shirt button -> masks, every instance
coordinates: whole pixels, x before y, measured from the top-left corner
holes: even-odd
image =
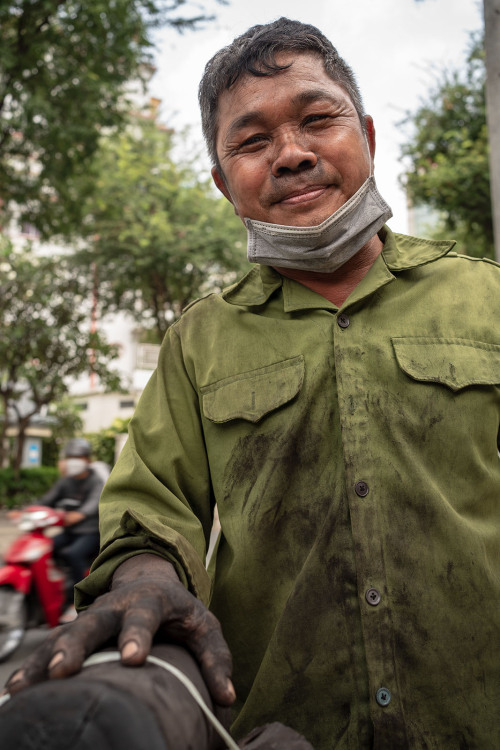
[[[350,321],[349,316],[344,313],[342,313],[338,315],[337,320],[338,326],[344,329],[345,329],[350,325]]]
[[[377,589],[373,588],[366,589],[365,596],[366,600],[370,605],[375,606],[379,604],[381,600],[381,596]]]
[[[391,694],[389,690],[383,687],[382,687],[377,690],[376,695],[376,700],[379,705],[383,707],[387,706],[391,700]]]
[[[355,490],[356,494],[360,497],[365,497],[368,495],[369,489],[368,484],[364,481],[358,481],[355,485]]]

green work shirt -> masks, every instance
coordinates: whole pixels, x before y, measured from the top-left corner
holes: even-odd
[[[78,586],[81,607],[106,589],[112,572],[128,555],[149,549],[173,561],[185,585],[208,604],[220,620],[233,655],[237,699],[233,732],[237,738],[263,723],[277,719],[303,733],[317,750],[357,748],[444,750],[500,748],[500,463],[497,450],[500,418],[500,269],[493,263],[450,253],[453,243],[432,242],[396,234],[383,229],[384,250],[340,309],[318,294],[266,267],[255,267],[235,286],[192,304],[166,334],[156,371],[144,392],[130,426],[129,438],[101,498],[102,551],[92,574]],[[208,575],[203,566],[216,502],[223,532]]]

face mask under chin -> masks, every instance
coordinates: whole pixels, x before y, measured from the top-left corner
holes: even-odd
[[[313,227],[298,227],[277,225],[246,218],[245,222],[248,232],[248,241],[247,254],[250,262],[293,269],[332,273],[349,260],[375,235],[392,215],[392,211],[378,191],[374,177],[370,176],[350,199],[321,224]]]

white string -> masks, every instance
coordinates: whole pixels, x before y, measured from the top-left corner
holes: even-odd
[[[161,667],[175,676],[185,687],[198,704],[201,709],[207,718],[224,741],[230,750],[241,750],[213,713],[208,707],[197,689],[190,679],[181,671],[173,665],[158,658],[152,655],[148,655],[146,661]],[[118,661],[122,658],[120,652],[103,652],[94,654],[85,660],[82,666],[85,667],[112,661]]]

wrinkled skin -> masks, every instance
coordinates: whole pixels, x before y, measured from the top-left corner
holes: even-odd
[[[158,556],[147,554],[140,554],[125,561],[115,572],[110,592],[100,597],[73,622],[52,631],[44,642],[9,679],[5,688],[12,694],[44,680],[65,678],[79,672],[86,657],[98,650],[111,639],[116,638],[124,666],[137,666],[143,664],[149,652],[155,635],[164,636],[166,641],[183,644],[195,656],[214,703],[221,706],[231,706],[236,696],[230,679],[232,664],[230,652],[224,640],[218,620],[181,583],[172,565]]]

